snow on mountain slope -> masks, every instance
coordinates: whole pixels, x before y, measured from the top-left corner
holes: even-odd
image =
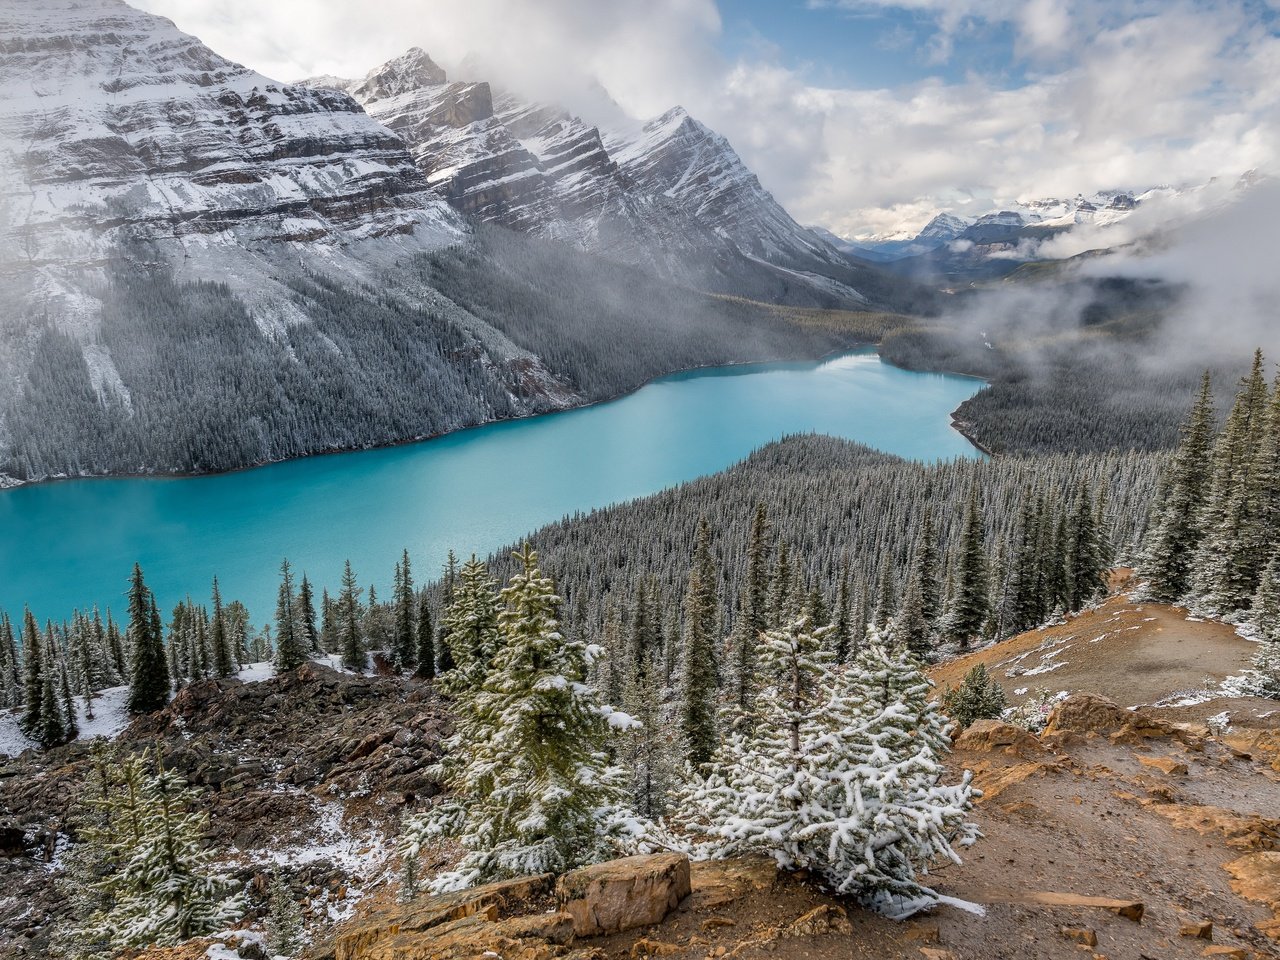
[[[564,242],[704,288],[763,295],[766,288],[791,290],[816,302],[855,303],[865,299],[856,288],[856,267],[825,239],[797,224],[760,184],[726,140],[677,109],[633,131],[608,133],[557,107],[528,101],[479,81],[451,81],[423,50],[415,48],[355,81],[324,77],[301,82],[350,91],[372,117],[403,138],[431,183],[457,210],[479,219]]]
[[[690,116],[681,106],[644,125],[639,134],[631,137],[615,135],[608,144],[619,166],[641,191],[674,199],[696,219],[734,242],[744,252],[770,262],[842,264],[844,259],[825,240],[796,223],[744,164],[727,140]]]
[[[0,200],[1,258],[33,262],[93,260],[123,235],[192,242],[215,242],[233,232],[238,241],[351,240],[422,230],[438,241],[457,235],[456,219],[432,194],[400,144],[343,93],[282,85],[222,58],[166,20],[133,9],[118,0],[2,0],[0,8],[0,144],[5,172]]]

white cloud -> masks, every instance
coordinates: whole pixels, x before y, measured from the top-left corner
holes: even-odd
[[[768,43],[754,43],[739,61],[727,61],[718,48],[721,18],[714,0],[538,0],[376,0],[362,4],[331,0],[134,0],[144,8],[163,13],[222,53],[282,80],[321,73],[356,75],[418,43],[448,67],[474,53],[498,79],[532,96],[558,98],[568,106],[601,120],[600,97],[587,87],[594,78],[630,115],[651,117],[677,102],[727,136],[762,180],[798,218],[850,236],[922,225],[938,208],[975,213],[1018,199],[1232,177],[1250,168],[1274,170],[1280,157],[1280,41],[1247,0],[1202,4],[1169,0],[852,0],[811,4],[860,12],[893,8],[916,16],[936,57],[949,58],[955,37],[997,25],[1012,29],[1020,82],[1008,88],[976,75],[952,83],[934,77],[896,88],[838,89],[813,86]]]

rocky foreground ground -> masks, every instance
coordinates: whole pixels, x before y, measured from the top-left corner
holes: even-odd
[[[779,873],[766,860],[687,865],[679,856],[620,861],[563,878],[547,877],[440,899],[423,895],[403,904],[391,843],[400,814],[427,801],[437,789],[426,774],[447,724],[446,709],[427,685],[338,674],[315,664],[263,682],[211,681],[185,688],[167,709],[130,727],[121,737],[127,744],[155,746],[205,794],[213,841],[255,891],[280,874],[307,905],[312,960],[400,960],[497,956],[512,960],[660,957],[953,958],[1105,957],[1110,958],[1280,957],[1280,712],[1268,702],[1196,695],[1246,662],[1251,646],[1220,625],[1187,620],[1185,612],[1117,597],[1095,612],[976,654],[1013,693],[1041,682],[1068,693],[1041,737],[997,721],[981,721],[958,738],[951,765],[972,769],[984,795],[974,815],[985,835],[959,865],[934,874],[936,888],[954,901],[904,923],[894,923],[816,890],[803,876]],[[0,766],[0,956],[43,957],[64,905],[52,882],[59,853],[56,837],[71,812],[86,770],[86,747],[77,743],[44,755],[32,752]],[[258,937],[232,933],[153,955],[158,960],[262,956]],[[1204,722],[1225,712],[1232,718],[1228,731]],[[266,898],[258,897],[247,925],[260,921]],[[938,669],[940,686],[967,663]]]

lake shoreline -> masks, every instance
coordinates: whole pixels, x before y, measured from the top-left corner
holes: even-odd
[[[364,445],[311,451],[293,456],[264,460],[239,466],[194,472],[156,470],[141,472],[123,472],[62,475],[24,480],[0,474],[0,494],[12,490],[81,481],[134,480],[188,480],[224,476],[302,460],[361,452],[390,449],[428,442],[503,423],[515,423],[557,414],[597,407],[621,400],[660,380],[702,371],[781,363],[822,363],[839,356],[874,350],[884,363],[909,372],[936,373],[984,381],[981,377],[944,371],[917,371],[894,364],[879,354],[879,343],[860,342],[814,357],[774,358],[703,364],[671,371],[653,376],[626,390],[604,398],[576,403],[556,409],[532,412],[518,416],[497,418],[437,433]],[[985,455],[993,455],[957,426],[956,430]]]

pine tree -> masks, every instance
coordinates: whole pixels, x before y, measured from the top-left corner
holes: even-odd
[[[1202,521],[1211,477],[1210,457],[1214,441],[1214,406],[1210,374],[1206,372],[1203,377],[1198,398],[1183,428],[1181,441],[1165,481],[1153,523],[1153,532],[1146,548],[1143,566],[1150,579],[1153,597],[1162,602],[1175,602],[1186,594],[1191,585],[1195,556],[1203,535]]]
[[[933,653],[933,637],[929,622],[925,615],[925,602],[921,571],[918,566],[911,571],[899,611],[892,623],[890,632],[893,648],[905,650],[920,660],[927,660]]]
[[[943,785],[942,753],[949,747],[944,723],[926,697],[929,685],[907,657],[864,651],[851,669],[833,672],[822,635],[801,618],[764,635],[753,722],[724,739],[706,773],[689,784],[673,807],[673,822],[695,837],[695,852],[716,858],[763,852],[787,869],[808,869],[836,892],[851,894],[898,917],[936,902],[938,897],[917,878],[937,859],[959,860],[953,847],[973,842],[977,828],[964,822],[974,797],[968,775],[957,785]],[[882,705],[872,694],[879,685],[892,692]]]
[[[342,654],[342,664],[346,669],[362,673],[366,666],[366,656],[362,641],[359,593],[360,593],[349,559],[344,566],[341,591],[338,601],[338,622],[339,638]]]
[[[29,734],[46,748],[64,743],[68,739],[69,725],[65,710],[69,696],[65,697],[60,683],[63,677],[51,623],[47,623],[44,638],[36,638],[36,643],[43,646],[41,653],[42,661],[39,720]]]
[[[1249,618],[1267,641],[1280,642],[1280,550],[1272,555],[1263,571],[1258,588],[1253,599]]]
[[[301,625],[297,599],[294,593],[292,574],[288,560],[283,560],[281,568],[281,583],[279,588],[276,615],[276,638],[275,667],[280,672],[289,671],[307,661],[309,653],[309,646]]]
[[[947,631],[959,642],[962,649],[966,648],[971,640],[981,633],[989,613],[989,586],[983,518],[976,488],[971,494],[963,525],[956,570],[957,578],[956,592]]]
[[[677,781],[679,765],[678,737],[666,715],[660,686],[661,672],[654,652],[650,652],[629,682],[621,703],[626,712],[637,724],[627,730],[622,753],[626,769],[631,773],[631,807],[641,816],[652,820],[662,815],[666,806],[668,794]]]
[[[453,604],[454,594],[458,570],[457,560],[454,551],[449,549],[444,567],[441,584],[442,588],[442,610],[447,612]],[[442,675],[454,669],[453,653],[447,639],[448,629],[446,617],[442,617],[437,638],[438,664],[437,675]]]
[[[446,690],[455,696],[465,697],[480,687],[491,669],[503,639],[499,626],[500,612],[495,581],[490,577],[487,566],[472,555],[456,575],[451,602],[443,619],[445,641],[452,652],[451,659],[454,667],[442,681]]]
[[[22,662],[17,645],[12,623],[7,614],[0,613],[0,650],[4,654],[0,661],[0,692],[3,696],[3,707],[12,708],[21,706],[23,701],[23,688],[21,678]]]
[[[213,610],[210,641],[213,655],[213,669],[216,676],[222,678],[234,676],[237,671],[235,655],[227,625],[226,618],[217,578],[215,576],[212,583],[212,598]]]
[[[978,719],[1000,719],[1007,705],[1003,688],[988,673],[984,664],[979,663],[966,674],[960,686],[953,690],[948,690],[944,696],[944,707],[960,729],[966,728]]]
[[[710,527],[705,519],[700,519],[697,530],[693,563],[685,596],[683,649],[680,689],[680,730],[685,741],[689,762],[696,768],[711,759],[717,741],[716,716],[717,675],[716,646],[718,627],[718,600],[716,567],[710,553]],[[786,557],[785,546],[780,555],[780,563],[785,569]],[[784,607],[788,604],[784,593],[776,601]]]
[[[609,765],[605,744],[609,725],[593,692],[585,685],[587,645],[563,637],[555,614],[561,600],[539,568],[536,553],[527,548],[516,556],[521,568],[501,594],[500,642],[491,670],[474,696],[472,708],[460,713],[455,734],[446,742],[446,758],[434,773],[449,787],[450,797],[406,830],[405,856],[415,856],[422,841],[438,836],[458,838],[466,852],[456,870],[435,878],[433,890],[457,889],[493,879],[557,871],[609,857],[613,851],[610,835],[625,797],[624,774]],[[617,718],[613,725],[630,726],[630,718]]]
[[[755,651],[761,634],[768,627],[770,602],[769,547],[770,524],[765,504],[761,502],[757,504],[750,531],[746,555],[745,587],[739,607],[738,622],[731,645],[733,665],[734,699],[740,709],[746,709],[754,671]]]
[[[416,630],[417,638],[417,646],[416,655],[417,663],[416,676],[428,680],[436,678],[435,628],[432,619],[428,597],[425,592],[420,596]]]
[[[394,616],[393,661],[402,666],[413,666],[417,664],[417,643],[413,583],[408,552],[406,548],[397,569],[394,593]]]
[[[24,621],[22,645],[24,653],[23,694],[24,713],[21,722],[22,730],[33,737],[40,728],[42,719],[45,667],[41,640],[34,616],[27,608],[24,612]]]
[[[317,618],[312,589],[308,578],[304,572],[299,588],[297,603],[298,628],[302,645],[306,652],[307,658],[321,652],[321,647],[317,625]]]
[[[1262,369],[1262,353],[1257,351],[1250,375],[1243,380],[1225,428],[1214,449],[1212,485],[1201,514],[1203,536],[1195,556],[1192,586],[1197,596],[1218,612],[1229,615],[1247,606],[1257,585],[1257,578],[1273,544],[1256,544],[1250,534],[1256,527],[1254,520],[1259,505],[1258,440],[1265,436],[1268,411],[1268,392]]]
[[[168,702],[171,686],[161,623],[154,597],[146,585],[140,566],[135,563],[130,585],[128,638],[131,651],[130,689],[127,701],[129,712],[144,713],[160,709]]]
[[[110,765],[99,794],[89,796],[88,803],[103,815],[85,831],[84,842],[101,865],[103,874],[91,887],[101,905],[84,924],[117,952],[156,946],[169,946],[231,923],[244,911],[243,899],[230,893],[230,885],[212,866],[212,854],[202,844],[208,818],[191,810],[195,797],[176,773],[162,769],[148,773],[145,758],[136,756]]]
[[[278,874],[273,877],[268,890],[267,942],[274,955],[291,957],[295,955],[303,944],[304,931],[301,911],[288,886]]]

